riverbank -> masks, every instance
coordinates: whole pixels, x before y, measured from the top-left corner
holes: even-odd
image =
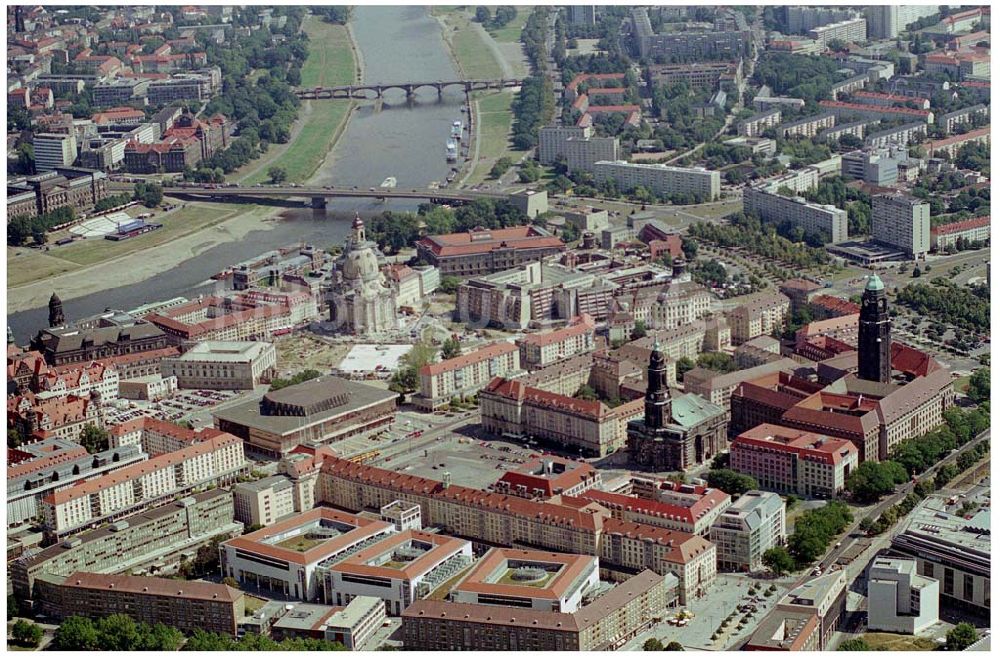
[[[292,128],[291,138],[287,144],[272,146],[264,157],[250,165],[252,169],[236,177],[240,182],[251,185],[269,180],[268,170],[273,167],[284,168],[287,182],[305,183],[317,172],[345,130],[356,103],[351,100],[305,100],[301,106],[299,119]],[[303,29],[309,37],[309,55],[301,70],[301,88],[350,84],[363,79],[363,62],[349,26],[326,23],[317,16],[308,16],[303,23]]]
[[[242,239],[251,232],[275,228],[274,219],[282,209],[264,206],[243,206],[228,204],[199,204],[189,201],[176,217],[165,219],[161,230],[117,244],[98,239],[91,239],[72,246],[75,252],[67,252],[66,258],[60,258],[58,249],[51,255],[24,248],[7,249],[8,271],[7,314],[43,306],[55,290],[64,301],[123,286],[136,285],[152,277],[180,266],[184,261],[218,245]],[[16,285],[18,274],[31,269],[31,283]],[[104,248],[131,250],[119,256]],[[98,258],[94,252],[99,247],[108,258]]]

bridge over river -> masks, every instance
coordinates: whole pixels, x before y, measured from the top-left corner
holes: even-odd
[[[302,197],[310,199],[314,207],[323,208],[327,199],[338,198],[411,199],[426,199],[434,203],[466,203],[479,199],[506,199],[509,195],[499,192],[437,189],[427,188],[405,189],[375,187],[371,188],[350,187],[281,185],[243,186],[227,185],[163,185],[163,195],[221,202],[231,199],[254,199]],[[132,189],[133,183],[110,182],[109,189],[115,191]]]
[[[519,87],[523,81],[519,79],[500,79],[498,80],[466,80],[432,81],[397,83],[382,83],[358,84],[328,87],[317,87],[310,89],[299,89],[294,92],[301,99],[381,99],[386,91],[397,89],[403,91],[408,99],[413,97],[417,90],[424,88],[434,88],[440,97],[448,87],[460,87],[468,94],[475,91],[498,90]]]

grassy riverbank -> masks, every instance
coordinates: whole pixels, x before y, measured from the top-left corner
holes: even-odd
[[[512,149],[510,142],[511,127],[513,119],[510,108],[515,95],[511,92],[494,92],[476,99],[476,114],[479,125],[478,135],[479,143],[479,159],[467,182],[471,186],[484,181],[497,160],[506,156],[516,163],[526,152]]]
[[[344,130],[354,103],[348,100],[322,100],[318,101],[304,101],[290,141],[287,145],[272,146],[273,155],[266,155],[252,165],[253,169],[239,178],[243,184],[254,184],[268,180],[267,170],[275,166],[284,168],[289,182],[303,183],[315,173]],[[323,22],[319,17],[309,16],[302,25],[309,37],[309,56],[301,69],[302,88],[349,84],[358,79],[358,65],[348,29],[344,26]]]
[[[484,38],[483,32],[473,22],[470,16],[463,8],[441,6],[433,8],[432,12],[442,23],[442,31],[445,42],[463,78],[468,79],[494,79],[502,77],[503,73],[502,67]]]

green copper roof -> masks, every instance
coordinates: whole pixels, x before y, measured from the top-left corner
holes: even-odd
[[[865,290],[874,291],[884,290],[884,285],[882,281],[878,275],[874,273],[868,276],[865,288]]]
[[[674,423],[685,428],[690,428],[714,416],[724,414],[724,410],[698,395],[691,393],[687,393],[677,396],[673,396],[671,400],[672,415]]]

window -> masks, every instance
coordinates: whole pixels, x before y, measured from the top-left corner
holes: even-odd
[[[954,593],[954,570],[950,568],[945,568],[944,573],[944,591],[946,594],[953,595]]]

